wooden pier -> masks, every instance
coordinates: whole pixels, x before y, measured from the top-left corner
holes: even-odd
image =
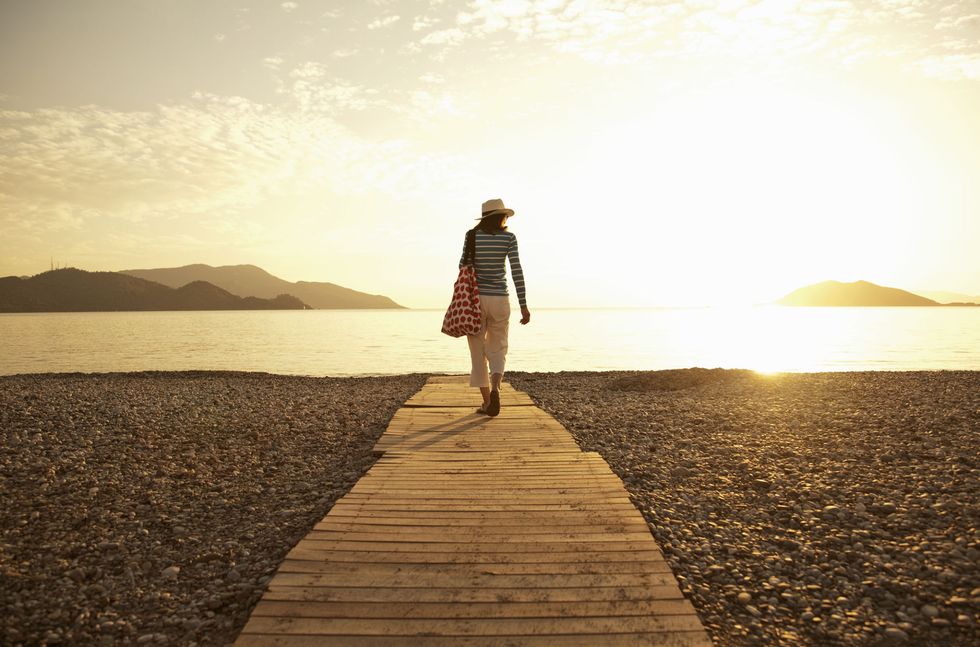
[[[659,645],[709,647],[711,643],[691,604],[684,598],[643,518],[630,501],[621,481],[596,452],[582,452],[566,430],[522,393],[503,385],[501,414],[493,419],[474,413],[481,397],[462,377],[434,377],[396,413],[375,448],[384,455],[286,557],[235,644],[240,646],[377,645]]]

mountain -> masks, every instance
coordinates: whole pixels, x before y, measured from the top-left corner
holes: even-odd
[[[203,263],[172,268],[124,270],[120,273],[176,287],[195,281],[206,281],[236,295],[267,298],[280,294],[291,294],[316,309],[357,309],[404,308],[386,296],[367,294],[327,282],[291,282],[281,279],[254,265],[240,265],[212,267]]]
[[[942,305],[935,301],[900,289],[880,286],[866,281],[858,281],[850,283],[843,283],[836,281],[827,281],[797,289],[775,302],[780,305],[799,306],[933,306]]]
[[[139,311],[162,310],[232,310],[255,309],[303,309],[309,307],[300,300],[287,294],[278,295],[273,299],[242,298],[211,284],[201,281],[191,282],[176,289],[154,282],[114,272],[91,272],[70,268],[49,271],[28,278],[10,277],[0,278],[0,312]]]
[[[916,291],[915,294],[934,300],[942,304],[961,303],[967,303],[980,304],[980,295],[968,295],[960,293],[945,291]]]

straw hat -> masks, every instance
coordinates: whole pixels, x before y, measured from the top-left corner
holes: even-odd
[[[504,214],[508,216],[512,216],[514,211],[505,207],[504,202],[498,198],[485,201],[482,205],[482,215],[477,219],[481,219],[493,215]]]

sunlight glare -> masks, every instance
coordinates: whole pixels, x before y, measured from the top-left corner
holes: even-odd
[[[634,240],[653,239],[674,243],[663,252],[700,276],[685,275],[687,285],[711,292],[711,304],[750,303],[773,299],[800,285],[828,278],[827,265],[837,268],[833,276],[846,277],[872,267],[913,242],[903,239],[894,224],[909,217],[915,189],[912,141],[893,132],[854,97],[809,95],[786,88],[748,84],[726,86],[699,96],[678,97],[642,120],[610,127],[593,145],[578,171],[578,199],[616,217]],[[641,272],[647,262],[646,254],[625,255],[636,259],[634,270]],[[857,240],[881,243],[856,249]],[[683,298],[665,302],[684,305]],[[718,266],[727,268],[719,277]]]

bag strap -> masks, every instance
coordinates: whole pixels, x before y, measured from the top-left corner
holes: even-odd
[[[467,230],[464,247],[464,265],[468,265],[475,266],[475,243],[476,229]]]

